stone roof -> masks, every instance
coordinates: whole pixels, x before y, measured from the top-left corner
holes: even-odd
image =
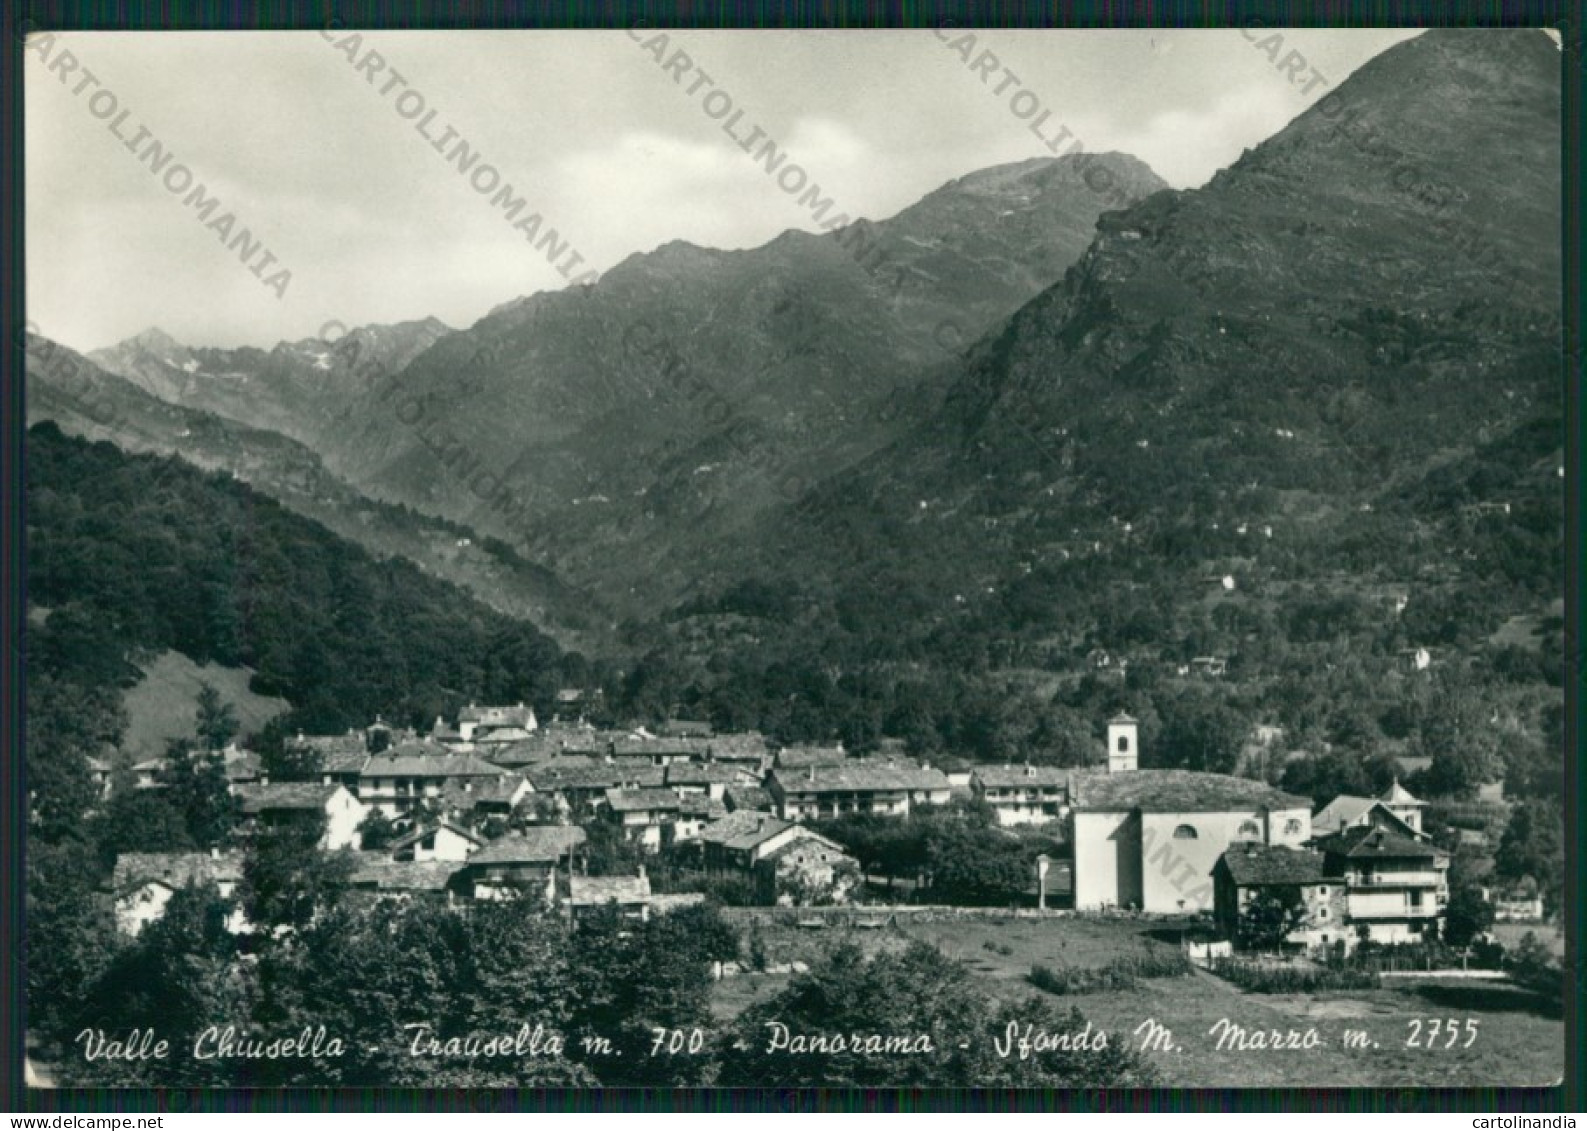
[[[1448,856],[1443,851],[1428,843],[1381,828],[1358,826],[1318,839],[1318,846],[1329,855],[1355,860],[1408,858],[1433,859]]]
[[[243,813],[251,815],[264,812],[286,810],[323,811],[334,794],[343,789],[340,785],[292,782],[294,783],[240,784],[233,787],[233,793],[239,799]]]
[[[532,738],[532,732],[517,726],[504,726],[492,728],[475,738],[475,742],[482,745],[497,744],[506,745],[511,743],[524,741]]]
[[[433,824],[416,827],[405,834],[393,840],[388,847],[392,852],[416,843],[423,838],[443,828],[480,846],[485,840],[479,835],[450,821],[441,820]]]
[[[665,781],[669,785],[681,784],[690,785],[729,784],[737,783],[743,780],[743,771],[728,765],[695,763],[673,763],[666,767]]]
[[[748,761],[759,762],[771,752],[764,734],[753,732],[746,732],[712,735],[708,744],[710,758],[722,761]]]
[[[504,726],[527,727],[534,718],[533,709],[520,702],[515,705],[482,707],[472,704],[460,711],[458,718],[460,724],[470,722],[480,726]]]
[[[588,839],[583,829],[577,826],[536,826],[501,838],[488,844],[470,857],[468,864],[555,863]]]
[[[557,763],[530,767],[525,772],[536,791],[547,792],[565,789],[601,790],[615,788],[660,787],[664,781],[664,767],[651,765],[628,765],[594,760],[578,765],[571,765],[561,759]]]
[[[448,781],[441,789],[441,795],[448,804],[461,808],[470,808],[484,804],[506,805],[512,802],[514,795],[527,785],[527,779],[522,774],[506,773],[498,777],[465,781],[461,780]]]
[[[354,730],[345,734],[331,735],[308,735],[298,734],[283,741],[283,746],[288,749],[309,749],[326,756],[336,753],[353,753],[367,754],[366,739]]]
[[[714,730],[709,722],[698,720],[676,719],[668,719],[657,727],[657,734],[666,737],[710,737]]]
[[[1314,851],[1288,847],[1247,843],[1230,846],[1221,857],[1236,885],[1243,886],[1285,885],[1319,883],[1324,882],[1324,856]]]
[[[366,750],[338,750],[322,754],[320,772],[330,774],[359,774],[368,761],[370,756]]]
[[[1075,774],[1071,780],[1070,795],[1075,808],[1081,811],[1111,811],[1200,812],[1255,809],[1278,810],[1310,809],[1310,800],[1284,792],[1262,782],[1225,775],[1181,770],[1150,769],[1111,773],[1096,771]]]
[[[971,768],[971,782],[979,781],[984,788],[1039,787],[1057,786],[1066,788],[1072,771],[1061,766],[1006,765],[978,765]]]
[[[849,760],[846,751],[840,746],[820,746],[796,745],[782,748],[776,755],[775,762],[778,767],[788,768],[844,764]]]
[[[1376,799],[1349,795],[1339,795],[1314,814],[1313,821],[1313,830],[1319,833],[1335,831],[1354,824],[1375,805],[1379,803]]]
[[[707,757],[707,744],[702,740],[695,739],[623,735],[613,739],[609,745],[614,756],[641,757],[652,759],[660,757],[683,758],[702,761]]]
[[[700,840],[704,843],[719,845],[724,848],[735,850],[749,849],[794,826],[795,822],[787,821],[761,812],[741,810],[732,813],[705,826],[700,833]]]
[[[371,757],[360,772],[360,779],[409,778],[455,778],[470,777],[485,778],[502,776],[508,771],[470,755],[455,754],[435,744],[426,742],[404,744],[380,755]]]
[[[356,887],[374,888],[379,891],[443,891],[461,866],[457,862],[434,861],[417,862],[392,860],[384,854],[376,852],[354,853],[355,864],[348,883]]]
[[[724,792],[724,800],[728,808],[734,811],[769,811],[773,805],[773,801],[769,793],[761,786],[741,785],[730,785]]]
[[[242,857],[235,854],[212,855],[208,853],[124,853],[117,856],[112,875],[112,888],[118,894],[151,882],[159,882],[174,889],[186,887],[189,883],[238,882],[242,875]]]
[[[614,900],[620,904],[647,903],[651,895],[649,879],[644,876],[615,876],[597,877],[574,875],[569,880],[569,902],[576,906],[602,906]]]
[[[818,765],[790,770],[780,769],[771,772],[784,792],[801,794],[838,792],[949,791],[950,784],[945,776],[938,770],[903,764],[852,762],[844,765]]]
[[[680,803],[680,797],[671,790],[659,788],[642,788],[638,789],[607,789],[605,796],[606,802],[614,812],[638,812],[658,810],[678,810]]]
[[[807,834],[794,838],[770,851],[761,859],[776,861],[791,857],[802,856],[812,852],[818,853],[824,858],[835,856],[844,859],[851,859],[841,845],[806,830]]]

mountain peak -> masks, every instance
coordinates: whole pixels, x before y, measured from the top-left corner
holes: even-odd
[[[180,350],[185,348],[182,344],[157,326],[152,326],[111,348],[118,348],[131,345],[151,350]]]

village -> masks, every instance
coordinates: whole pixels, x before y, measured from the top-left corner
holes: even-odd
[[[567,713],[542,726],[529,705],[469,706],[423,736],[379,722],[341,735],[298,735],[285,741],[289,774],[270,775],[257,754],[231,744],[220,754],[239,819],[235,849],[172,853],[124,853],[115,860],[113,891],[117,928],[134,937],[189,883],[211,883],[228,899],[242,879],[245,845],[261,829],[292,825],[320,829],[319,848],[351,855],[347,886],[368,896],[464,903],[531,896],[570,918],[613,907],[624,917],[642,919],[707,899],[703,890],[655,890],[645,861],[664,857],[701,881],[732,880],[750,905],[817,908],[933,902],[928,875],[877,877],[841,843],[811,825],[862,815],[898,819],[963,800],[986,807],[997,831],[1040,830],[1060,849],[1034,858],[1024,906],[1040,913],[1161,915],[1197,920],[1202,955],[1229,954],[1242,937],[1241,922],[1259,900],[1288,909],[1278,949],[1338,957],[1364,942],[1393,947],[1438,938],[1449,897],[1449,856],[1422,827],[1425,804],[1396,781],[1379,797],[1340,796],[1314,812],[1310,801],[1253,779],[1176,769],[1140,768],[1139,724],[1125,713],[1106,721],[1106,746],[1092,766],[980,765],[952,774],[897,754],[853,758],[840,746],[776,746],[758,733],[716,733],[708,723],[675,719],[625,730],[600,729],[583,721],[576,690],[558,696]],[[633,863],[623,874],[593,874],[587,863],[596,840],[623,846]],[[1495,901],[1499,919],[1540,920],[1543,908],[1535,893],[1505,893]],[[132,788],[161,789],[157,765],[145,764]],[[232,913],[232,930],[250,930],[240,908]]]

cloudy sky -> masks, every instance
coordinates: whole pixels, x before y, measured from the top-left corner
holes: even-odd
[[[885,218],[948,180],[991,165],[1049,154],[1010,105],[1022,88],[1050,114],[1043,136],[1067,129],[1090,150],[1134,153],[1176,187],[1194,187],[1277,130],[1366,61],[1414,31],[1284,32],[1283,55],[1298,51],[1307,66],[1296,81],[1240,32],[977,32],[973,55],[992,50],[999,70],[984,80],[933,32],[678,32],[659,54],[682,47],[698,69],[674,76],[626,32],[372,33],[339,49],[320,34],[73,34],[30,41],[25,82],[29,317],[45,333],[81,350],[103,347],[155,324],[190,345],[263,345],[312,335],[331,318],[352,325],[436,316],[461,328],[510,298],[567,284],[552,262],[600,271],[675,238],[724,249],[757,246],[789,227],[817,228],[810,215],[724,134],[702,99],[715,90],[730,98],[741,138],[759,125],[847,215]],[[569,246],[561,259],[537,249],[428,142],[451,128],[490,164]],[[259,247],[231,249],[195,212],[179,162],[234,221]],[[138,159],[154,141],[173,155],[159,175]],[[358,72],[372,47],[383,67]]]

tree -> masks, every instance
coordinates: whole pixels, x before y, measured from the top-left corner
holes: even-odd
[[[191,741],[178,739],[168,742],[166,764],[159,774],[173,805],[181,812],[193,841],[203,847],[216,847],[226,843],[237,820],[236,798],[231,794],[223,760],[218,748],[198,749]]]
[[[251,1012],[250,991],[234,935],[226,927],[232,904],[222,899],[213,884],[192,884],[173,895],[159,919],[147,925],[134,943],[118,952],[94,984],[87,1009],[94,1018],[93,1027],[116,1033],[149,1028],[170,1041],[173,1055],[169,1059],[122,1065],[88,1064],[68,1058],[66,1064],[82,1076],[72,1083],[139,1083],[145,1086],[218,1086],[231,1083],[232,1064],[224,1060],[205,1060],[190,1055],[196,1038],[207,1027],[245,1024]],[[105,1078],[106,1069],[116,1074]]]
[[[1296,889],[1260,889],[1241,911],[1235,928],[1240,949],[1261,952],[1281,951],[1291,934],[1306,927],[1310,921]]]
[[[1561,816],[1556,804],[1545,801],[1527,801],[1514,807],[1495,854],[1495,872],[1502,879],[1515,883],[1529,876],[1536,882],[1550,912],[1560,907],[1564,869],[1564,854]]]
[[[1236,766],[1243,741],[1251,728],[1242,716],[1216,697],[1199,693],[1187,693],[1162,705],[1164,765],[1211,773],[1231,773]]]
[[[191,851],[197,847],[191,835],[185,815],[164,789],[138,789],[130,787],[115,792],[88,824],[105,870],[112,868],[118,855],[133,852],[176,852]]]
[[[1563,997],[1563,970],[1547,947],[1534,932],[1528,931],[1523,936],[1507,963],[1512,980],[1556,1003]]]
[[[1494,921],[1494,909],[1474,879],[1460,875],[1451,875],[1449,896],[1444,915],[1443,939],[1452,946],[1467,947],[1486,933]]]
[[[303,927],[318,913],[337,904],[353,865],[348,852],[323,852],[320,847],[328,820],[322,812],[309,817],[262,827],[250,838],[244,859],[241,892],[248,919],[264,929],[280,926]]]
[[[360,838],[360,848],[365,852],[385,850],[399,835],[396,825],[379,806],[373,806],[358,827]]]
[[[207,682],[201,682],[195,719],[195,732],[203,749],[209,751],[220,751],[238,734],[239,725],[233,705],[222,701],[217,690]]]
[[[1463,798],[1473,797],[1480,786],[1496,780],[1502,775],[1504,764],[1498,748],[1496,731],[1489,722],[1489,707],[1482,694],[1462,673],[1445,676],[1436,688],[1421,717],[1415,744],[1416,752],[1433,760],[1426,777],[1427,788],[1436,795]]]
[[[75,841],[57,845],[39,842],[29,844],[26,859],[26,941],[25,958],[29,1029],[49,1046],[63,1049],[90,1018],[85,1006],[88,991],[118,953],[119,944],[107,896],[97,888],[95,878],[99,870],[87,846]]]
[[[1154,1070],[1121,1040],[1111,1040],[1102,1050],[999,1054],[1000,1043],[1025,1032],[1026,1025],[1053,1033],[1083,1033],[1090,1027],[1077,1011],[1063,1012],[1037,998],[999,1005],[982,991],[963,964],[918,941],[900,953],[883,952],[868,957],[855,943],[838,943],[772,998],[745,1011],[718,1043],[721,1068],[717,1082],[723,1086],[790,1087],[1126,1087],[1153,1084]],[[793,1044],[793,1037],[851,1041],[859,1035],[860,1047],[818,1051]],[[905,1054],[862,1043],[867,1036],[903,1038],[917,1051]]]

